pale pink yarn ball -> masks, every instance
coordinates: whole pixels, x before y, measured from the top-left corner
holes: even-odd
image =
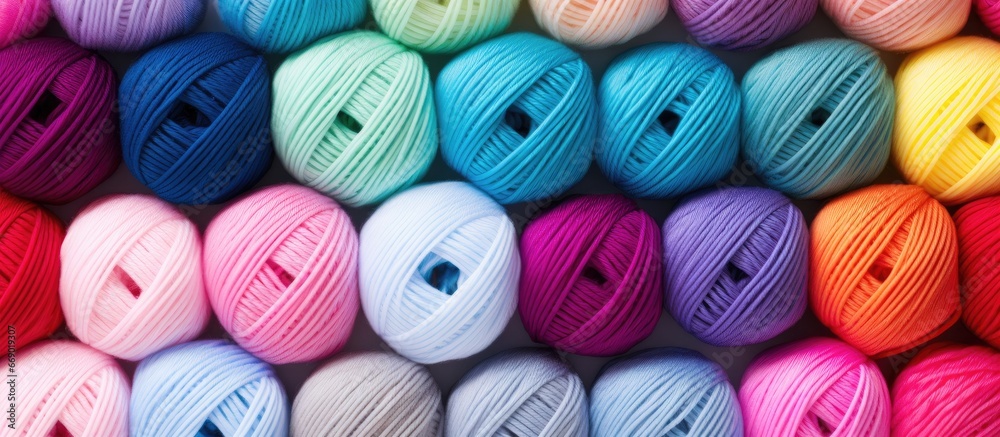
[[[359,306],[357,267],[358,236],[347,214],[332,200],[310,189],[294,185],[279,185],[258,191],[229,206],[214,219],[206,231],[204,257],[206,285],[212,305],[222,325],[243,348],[265,361],[275,364],[312,361],[342,349],[350,335]]]
[[[98,200],[81,211],[68,228],[61,252],[60,298],[68,327],[80,341],[115,357],[136,361],[162,349],[197,337],[207,324],[211,311],[203,285],[200,255],[201,245],[196,226],[173,206],[154,197],[143,195],[113,195]]]
[[[947,39],[957,34],[965,26],[971,10],[972,0],[821,0],[821,6],[843,32],[852,38],[882,50],[901,52],[916,50]]]
[[[50,0],[1,0],[0,5],[0,50],[22,39],[32,37],[47,24],[52,12]]]
[[[538,25],[561,42],[589,49],[596,49],[624,43],[650,30],[663,20],[668,10],[668,0],[529,0]]]

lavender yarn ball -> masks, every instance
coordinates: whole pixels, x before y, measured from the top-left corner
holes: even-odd
[[[741,187],[700,192],[683,199],[663,225],[665,272],[665,306],[683,328],[704,342],[718,346],[741,346],[759,343],[772,338],[795,324],[804,313],[807,302],[808,232],[802,213],[790,200],[776,191],[757,187]]]
[[[745,51],[759,49],[778,41],[801,29],[813,19],[818,7],[818,0],[672,0],[672,6],[686,29],[700,44],[724,50]]]
[[[86,48],[119,52],[129,52],[142,51],[174,37],[193,32],[201,22],[206,10],[207,0],[51,0],[54,14],[71,40]]]

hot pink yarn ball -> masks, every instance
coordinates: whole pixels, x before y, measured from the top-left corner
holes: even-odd
[[[966,24],[971,8],[972,0],[820,0],[823,8],[841,30],[850,37],[882,50],[902,52],[916,50],[947,39],[957,34]]]
[[[68,228],[62,248],[60,296],[68,327],[80,341],[113,356],[136,361],[162,349],[197,337],[207,324],[211,311],[203,286],[200,254],[201,244],[196,226],[171,205],[151,196],[139,195],[115,195],[100,199],[81,211]]]
[[[1000,35],[1000,0],[976,0],[975,5],[978,15],[985,25],[995,34]]]
[[[848,436],[889,436],[891,406],[888,387],[876,363],[846,343],[830,338],[812,338],[795,342],[766,351],[754,359],[744,374],[739,396],[744,415],[745,433],[747,437]]]
[[[34,345],[16,354],[17,384],[15,432],[0,434],[23,436],[83,436],[124,437],[128,435],[128,414],[130,391],[128,379],[114,359],[85,345],[68,341],[47,341]],[[4,429],[10,431],[5,420]]]
[[[663,20],[667,13],[669,4],[668,0],[529,0],[537,23],[541,27],[559,41],[589,49],[597,49],[624,43],[650,30]]]
[[[204,255],[206,285],[212,305],[222,325],[243,348],[265,361],[278,364],[315,360],[340,350],[349,338],[360,305],[357,270],[358,236],[347,214],[332,200],[308,188],[292,185],[279,185],[260,190],[227,207],[211,223],[206,231]]]
[[[532,339],[572,353],[596,356],[609,356],[623,353],[648,336],[660,317],[662,301],[662,249],[659,229],[653,219],[630,200],[620,195],[589,195],[566,201],[528,224],[521,238],[522,270],[518,308],[524,325]]]
[[[50,0],[5,0],[0,3],[0,48],[6,47],[22,39],[33,36],[46,25],[51,15],[51,5]]]
[[[1000,352],[984,346],[971,346],[943,343],[935,343],[923,349],[900,373],[893,386],[893,402],[892,433],[893,437],[921,436],[1000,436]]]

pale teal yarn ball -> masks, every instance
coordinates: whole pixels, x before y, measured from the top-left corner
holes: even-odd
[[[436,98],[440,119],[442,156],[451,167],[503,204],[549,199],[561,194],[583,178],[592,158],[597,122],[595,91],[590,69],[579,55],[558,42],[530,33],[515,33],[493,39],[464,52],[452,60],[439,75],[436,90]]]
[[[778,51],[757,63],[743,78],[742,152],[753,170],[768,185],[793,197],[813,199],[823,198],[871,184],[881,172],[889,159],[895,106],[895,94],[892,81],[877,52],[862,44],[850,40],[834,39],[807,42]]]
[[[365,18],[367,11],[367,1],[361,0],[218,0],[218,8],[220,16],[227,28],[237,36],[258,50],[269,53],[287,53],[300,48],[320,38],[359,26]]]
[[[290,56],[277,71],[273,84],[274,98],[272,121],[276,153],[292,176],[300,182],[351,206],[375,203],[422,178],[435,155],[438,139],[435,111],[428,70],[419,54],[378,33],[365,31],[355,31],[328,38]]]
[[[510,24],[518,8],[519,0],[371,0],[373,15],[381,30],[389,36],[414,49],[429,53],[447,53],[457,51],[502,33]]]
[[[735,166],[739,152],[739,124],[741,95],[732,72],[722,61],[704,49],[685,44],[654,43],[634,49],[620,56],[610,65],[599,88],[600,126],[596,160],[606,176],[620,188],[636,198],[665,198],[680,195],[710,184],[722,178]]]

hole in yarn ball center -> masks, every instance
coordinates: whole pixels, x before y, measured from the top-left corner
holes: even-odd
[[[362,125],[357,119],[342,111],[337,114],[336,119],[336,123],[342,126],[350,131],[354,133],[359,133],[362,129]]]
[[[734,282],[738,283],[743,280],[749,278],[749,275],[743,270],[731,262],[726,264],[725,268],[726,273]]]
[[[450,296],[454,294],[458,287],[458,280],[460,275],[460,271],[453,263],[446,261],[442,261],[429,270],[424,278],[428,284],[437,289]]]
[[[62,101],[48,91],[45,91],[28,114],[29,118],[41,124],[46,126],[50,124],[62,104]]]
[[[266,262],[267,267],[272,270],[272,271],[279,281],[284,287],[288,287],[294,280],[294,276],[274,261],[275,260],[268,259]]]
[[[141,288],[129,274],[117,265],[114,269],[114,275],[123,285],[130,293],[133,297],[138,298],[142,292]]]
[[[218,428],[215,424],[210,421],[206,421],[199,430],[195,437],[226,437]]]
[[[56,423],[52,430],[51,437],[74,437],[68,430],[62,422],[56,422]]]
[[[582,274],[583,277],[590,280],[599,285],[603,285],[607,282],[607,278],[599,271],[591,267],[586,267]]]
[[[821,434],[825,436],[830,436],[832,433],[832,428],[822,419],[817,417],[816,422]]]
[[[532,126],[532,120],[526,113],[516,108],[509,108],[504,115],[504,119],[505,123],[521,136],[526,138],[530,134]]]
[[[194,106],[182,101],[178,103],[171,113],[169,118],[184,126],[199,127],[207,127],[211,124],[211,120]]]
[[[810,122],[815,125],[821,127],[829,119],[831,115],[830,111],[823,108],[816,108],[810,115]]]
[[[892,271],[891,267],[885,265],[877,262],[869,268],[869,275],[873,278],[880,282],[884,282],[888,278]]]
[[[968,126],[978,138],[986,143],[990,144],[994,143],[996,139],[996,135],[990,127],[980,118],[976,117]]]
[[[664,129],[668,135],[673,136],[677,129],[679,125],[680,121],[680,115],[668,110],[661,113],[658,118],[658,121]]]

